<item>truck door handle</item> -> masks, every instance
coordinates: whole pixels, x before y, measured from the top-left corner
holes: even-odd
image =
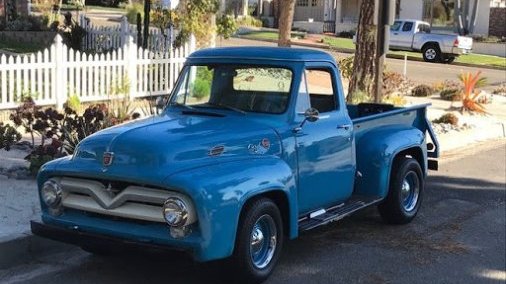
[[[398,33],[393,33],[394,35],[398,35]]]
[[[345,124],[341,125],[339,125],[338,124],[337,129],[343,129],[348,130],[353,126],[350,124]]]

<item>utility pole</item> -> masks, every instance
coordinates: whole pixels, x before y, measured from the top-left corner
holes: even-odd
[[[374,98],[375,103],[380,103],[382,98],[383,78],[384,61],[389,48],[389,44],[390,26],[393,22],[395,17],[395,0],[375,0],[375,13],[374,17],[377,30],[377,40],[375,64],[375,74],[376,88]]]

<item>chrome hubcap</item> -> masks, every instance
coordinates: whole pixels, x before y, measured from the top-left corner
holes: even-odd
[[[425,53],[426,58],[431,59],[431,60],[435,58],[436,56],[436,51],[433,49],[427,49]]]
[[[401,188],[401,193],[402,203],[403,207],[406,212],[410,212],[414,210],[418,202],[419,195],[420,189],[420,183],[418,177],[416,173],[412,171],[408,172],[403,180]]]
[[[275,223],[272,217],[268,215],[262,215],[257,221],[253,227],[251,234],[250,241],[250,254],[253,264],[259,269],[265,268],[271,261],[274,255],[276,249],[277,241],[277,231]]]

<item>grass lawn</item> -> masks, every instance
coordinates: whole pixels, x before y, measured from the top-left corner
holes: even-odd
[[[352,40],[352,39],[347,38],[331,37],[324,37],[323,40],[323,42],[331,47],[336,48],[355,49],[355,45]]]
[[[30,44],[17,42],[9,41],[0,41],[0,50],[17,53],[31,53],[41,51],[45,46],[38,44]]]
[[[261,40],[278,40],[278,33],[273,31],[251,31],[245,34],[241,34],[241,37],[244,38],[254,39]],[[300,37],[304,35],[306,33],[297,32],[295,31],[291,33],[292,38]]]

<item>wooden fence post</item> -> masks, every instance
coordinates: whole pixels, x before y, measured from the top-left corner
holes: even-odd
[[[129,96],[130,100],[134,100],[137,95],[138,83],[137,76],[138,78],[137,71],[138,47],[134,40],[133,36],[129,35],[127,39],[127,44],[123,47],[124,51],[123,53],[126,58],[126,70],[127,74],[126,75],[130,84],[130,91]]]
[[[66,46],[62,43],[62,38],[58,33],[55,38],[54,49],[51,60],[54,61],[54,65],[55,71],[52,73],[56,76],[52,79],[53,83],[52,87],[54,91],[53,94],[55,95],[54,100],[55,100],[56,108],[60,110],[63,109],[63,106],[67,99],[67,87],[66,64],[67,50]]]
[[[124,46],[129,39],[130,35],[129,28],[129,24],[126,16],[123,16],[121,21],[120,30],[120,45],[123,46]]]

